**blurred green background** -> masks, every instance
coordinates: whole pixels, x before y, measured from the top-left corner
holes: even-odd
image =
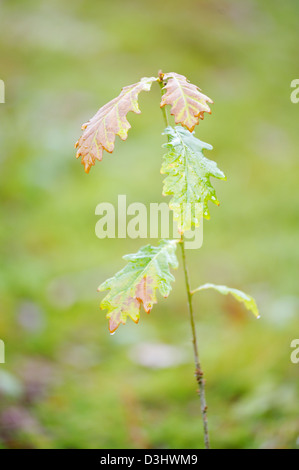
[[[211,117],[207,114],[196,130],[197,137],[215,146],[208,158],[213,158],[228,177],[227,183],[213,180],[221,205],[211,207],[211,220],[205,223],[203,248],[188,252],[192,287],[209,281],[240,288],[256,297],[262,316],[258,321],[232,299],[213,292],[197,294],[195,305],[201,359],[207,382],[206,389],[212,447],[222,448],[295,448],[299,441],[299,366],[290,362],[290,340],[299,336],[298,250],[298,106],[290,101],[290,82],[298,76],[298,27],[299,3],[294,0],[158,1],[29,1],[1,1],[0,77],[6,84],[6,103],[0,105],[0,171],[1,217],[0,336],[6,344],[6,363],[0,365],[0,448],[188,448],[204,446],[199,401],[195,391],[193,355],[181,266],[169,300],[161,299],[149,316],[142,312],[139,326],[130,321],[110,337],[104,313],[98,307],[103,294],[96,293],[97,286],[125,265],[120,256],[137,250],[145,240],[99,240],[95,235],[95,206],[102,201],[116,203],[118,194],[126,194],[129,202],[161,202],[162,177],[160,173],[163,120],[159,109],[160,89],[153,83],[152,92],[140,95],[141,115],[128,115],[132,128],[126,143],[117,138],[115,151],[85,174],[72,146],[81,134],[80,126],[104,104],[119,94],[121,87],[136,82],[140,77],[155,75],[159,69],[184,74],[214,100]]]

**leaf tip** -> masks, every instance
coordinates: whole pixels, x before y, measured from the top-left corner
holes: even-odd
[[[139,317],[134,318],[131,317],[129,317],[133,319],[131,320],[133,320],[135,324],[138,324],[140,319]]]
[[[120,324],[115,325],[112,321],[109,321],[108,328],[110,334],[113,335],[116,331],[119,325]]]

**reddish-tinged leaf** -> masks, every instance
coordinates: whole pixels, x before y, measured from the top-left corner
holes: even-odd
[[[109,320],[109,330],[112,334],[121,323],[125,324],[128,316],[137,324],[140,317],[140,309],[142,304],[146,313],[150,312],[154,304],[157,303],[156,290],[158,289],[163,296],[167,297],[171,290],[171,282],[175,280],[170,272],[169,267],[176,268],[178,263],[175,253],[177,241],[162,240],[157,248],[149,245],[142,247],[137,253],[124,256],[124,259],[128,260],[128,264],[113,277],[107,280],[99,287],[98,291],[110,290],[101,303],[101,309],[109,309],[106,316]]]
[[[141,91],[149,91],[151,87],[152,82],[157,80],[157,78],[151,77],[144,77],[137,83],[123,88],[120,95],[105,105],[86,123],[82,125],[83,134],[75,145],[77,149],[76,159],[80,157],[86,173],[88,173],[90,169],[95,163],[96,160],[102,161],[103,149],[112,154],[114,149],[115,137],[117,135],[123,140],[127,140],[128,131],[131,127],[127,119],[127,113],[131,111],[137,114],[141,114],[138,104],[138,96]]]
[[[212,99],[201,93],[199,88],[188,81],[185,76],[175,73],[168,73],[163,75],[163,81],[167,81],[166,85],[164,88],[166,91],[162,97],[160,107],[167,105],[171,105],[171,115],[174,116],[176,124],[181,124],[187,128],[191,132],[193,131],[195,126],[199,123],[199,119],[204,119],[204,112],[211,114],[210,106],[206,103],[213,103]]]

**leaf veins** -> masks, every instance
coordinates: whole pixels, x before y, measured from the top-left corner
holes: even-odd
[[[120,95],[99,109],[97,113],[86,123],[82,125],[83,134],[75,145],[77,149],[76,159],[80,157],[86,173],[88,173],[90,169],[95,163],[96,160],[102,161],[103,149],[112,154],[114,149],[115,137],[117,135],[123,140],[127,140],[128,131],[131,127],[127,119],[127,113],[131,111],[137,114],[141,112],[138,105],[138,96],[141,91],[149,91],[151,87],[152,82],[157,80],[157,78],[151,77],[144,77],[137,83],[123,88]]]
[[[206,158],[203,153],[204,149],[212,150],[212,146],[199,140],[192,133],[180,126],[172,127],[170,126],[165,129],[164,134],[168,135],[168,143],[162,145],[167,148],[167,152],[163,158],[161,173],[167,175],[163,182],[163,195],[173,195],[168,206],[174,211],[174,218],[178,223],[178,228],[181,233],[189,230],[194,226],[198,226],[200,217],[210,218],[208,206],[208,201],[212,201],[214,204],[219,205],[215,190],[210,181],[211,176],[222,180],[226,179],[224,173],[220,170],[215,162]]]
[[[167,81],[166,86],[163,88],[167,91],[163,94],[160,106],[161,108],[166,105],[171,105],[171,115],[174,116],[176,124],[181,124],[191,132],[194,130],[195,126],[199,123],[199,119],[204,119],[204,112],[211,114],[211,111],[208,103],[212,104],[213,102],[209,97],[203,94],[197,86],[190,83],[185,76],[175,73],[168,73],[163,75],[163,81]]]
[[[123,258],[128,261],[127,265],[113,277],[107,280],[99,286],[98,291],[111,290],[101,302],[101,309],[109,309],[106,316],[109,320],[109,330],[112,334],[121,323],[125,324],[128,316],[137,324],[140,317],[140,309],[142,304],[146,313],[150,312],[154,304],[157,303],[156,292],[157,288],[164,297],[168,297],[171,290],[171,282],[175,280],[168,267],[177,268],[178,262],[175,254],[177,242],[172,240],[161,240],[157,248],[149,245],[141,248],[137,253],[123,256]]]

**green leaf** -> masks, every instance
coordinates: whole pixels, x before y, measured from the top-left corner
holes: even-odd
[[[100,291],[111,290],[102,301],[100,305],[102,309],[109,309],[106,316],[109,320],[109,330],[111,334],[117,329],[120,323],[125,324],[128,316],[137,324],[140,317],[140,308],[142,304],[146,313],[149,313],[155,303],[157,303],[156,292],[157,288],[164,297],[168,297],[171,290],[171,282],[175,280],[168,267],[178,268],[178,262],[175,254],[177,242],[173,240],[161,240],[157,248],[150,245],[142,247],[137,253],[126,255],[123,258],[128,261],[127,265],[113,277],[105,281],[98,289]]]
[[[222,285],[216,285],[211,283],[207,283],[192,291],[192,294],[199,291],[207,289],[212,289],[216,290],[222,294],[226,295],[230,294],[234,296],[236,300],[243,303],[248,310],[250,311],[258,318],[260,317],[257,305],[253,297],[250,296],[242,291]]]
[[[168,136],[168,143],[162,145],[168,149],[168,151],[163,158],[161,173],[168,175],[164,180],[163,195],[173,195],[169,205],[174,212],[174,218],[178,223],[178,229],[182,233],[192,228],[199,225],[201,217],[210,218],[208,203],[209,200],[218,205],[219,205],[215,190],[210,181],[211,176],[220,179],[225,180],[226,178],[223,172],[218,168],[216,163],[206,158],[203,154],[204,149],[212,150],[212,146],[197,139],[194,134],[180,126],[172,127],[168,126],[163,133]]]

